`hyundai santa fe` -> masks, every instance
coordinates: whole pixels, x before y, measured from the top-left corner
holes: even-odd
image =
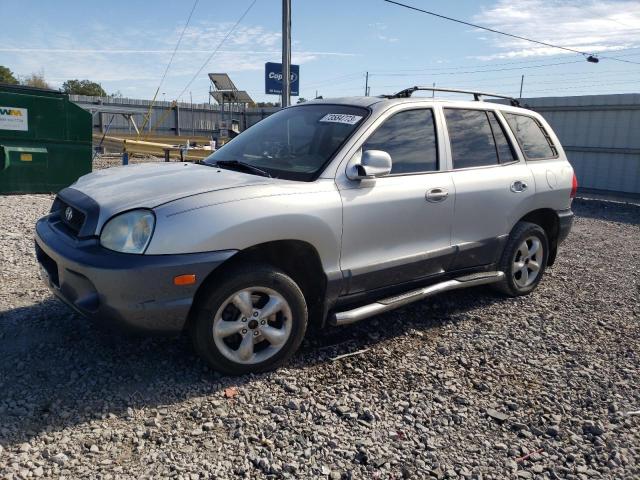
[[[189,332],[198,353],[215,369],[232,375],[263,371],[282,365],[298,349],[309,326],[344,325],[450,290],[489,283],[508,296],[527,295],[537,287],[572,225],[571,203],[577,188],[574,172],[556,135],[541,115],[516,105],[481,101],[484,95],[473,91],[473,102],[414,97],[417,86],[389,96],[319,99],[280,110],[239,135],[202,162],[140,164],[102,170],[87,175],[59,192],[48,215],[36,222],[36,256],[46,281],[56,296],[85,317],[148,332]]]

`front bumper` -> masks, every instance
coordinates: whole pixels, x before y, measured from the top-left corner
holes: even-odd
[[[177,332],[183,329],[196,292],[207,276],[221,264],[235,254],[235,250],[173,255],[137,255],[114,252],[101,247],[96,238],[78,239],[57,228],[56,221],[47,216],[37,222],[35,238],[37,258],[46,282],[54,294],[73,309],[84,316],[106,324],[140,331],[162,333]],[[196,284],[185,286],[174,286],[173,277],[184,274],[196,274]]]

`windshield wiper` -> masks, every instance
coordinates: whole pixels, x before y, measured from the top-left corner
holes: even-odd
[[[267,177],[271,178],[271,175],[267,172],[251,164],[244,162],[236,160],[217,160],[214,165],[223,168],[237,169],[258,174]]]

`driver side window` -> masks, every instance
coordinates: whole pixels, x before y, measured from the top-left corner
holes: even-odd
[[[390,154],[392,161],[392,168],[391,175],[428,172],[438,170],[438,160],[437,137],[434,118],[432,109],[417,109],[398,112],[384,122],[369,138],[363,146],[363,151],[370,150],[383,150]]]

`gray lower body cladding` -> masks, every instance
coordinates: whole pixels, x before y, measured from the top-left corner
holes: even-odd
[[[394,262],[378,263],[356,271],[350,270],[346,272],[346,276],[348,295],[352,296],[391,286],[398,286],[408,282],[412,282],[434,278],[445,273],[480,268],[494,264],[498,261],[508,239],[508,235],[502,235],[497,237],[479,241],[450,246],[436,251],[424,252],[418,255]]]
[[[37,259],[45,274],[45,280],[54,294],[66,304],[82,315],[107,325],[133,330],[158,333],[178,332],[184,328],[197,289],[211,272],[237,252],[233,250],[177,255],[134,255],[115,252],[102,248],[96,239],[77,240],[59,231],[46,217],[37,223],[35,239]],[[173,283],[174,276],[196,274],[196,284],[177,286]]]

